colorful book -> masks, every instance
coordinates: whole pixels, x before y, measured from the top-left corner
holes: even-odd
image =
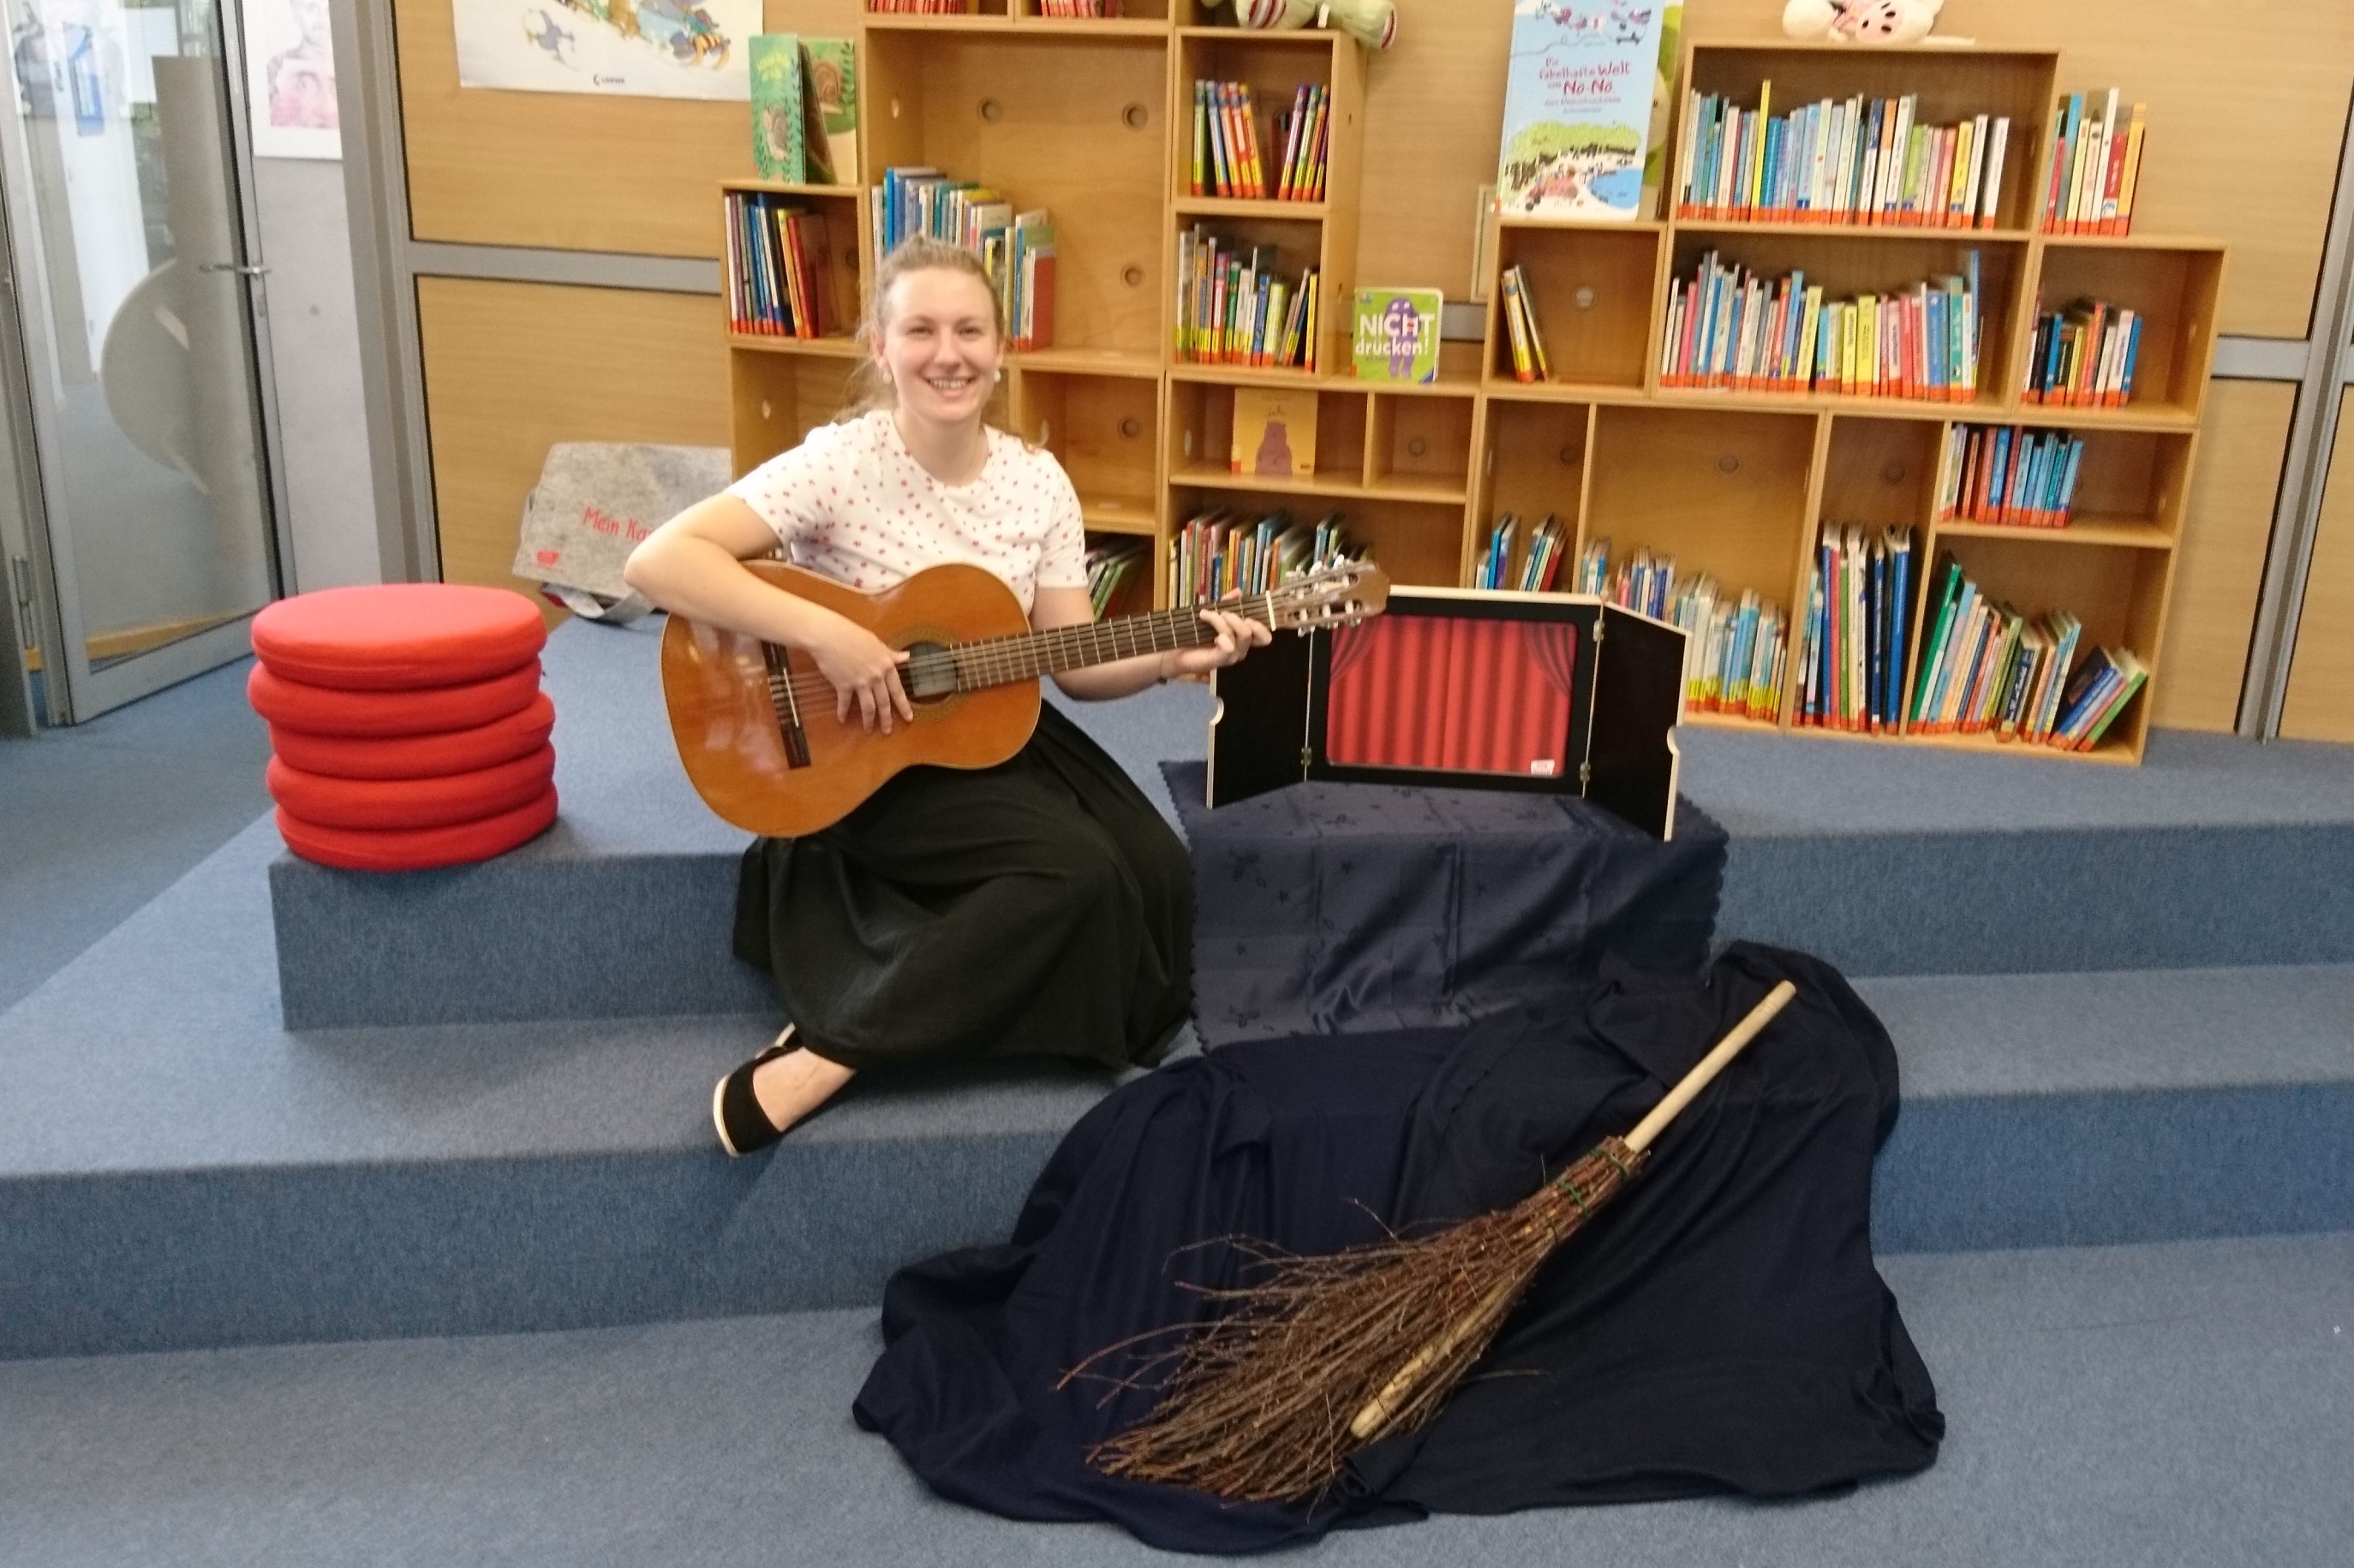
[[[1229,471],[1272,477],[1303,477],[1315,473],[1318,399],[1313,390],[1244,388],[1235,389]]]
[[[1358,379],[1377,382],[1429,383],[1437,380],[1443,298],[1440,291],[1423,289],[1361,289],[1356,291],[1352,327],[1352,354]]]
[[[1608,0],[1545,0],[1545,4],[1516,5],[1508,69],[1497,187],[1500,210],[1509,215],[1631,220],[1638,215],[1659,63],[1664,5],[1634,8]]]

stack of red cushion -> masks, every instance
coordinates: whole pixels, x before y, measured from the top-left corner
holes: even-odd
[[[544,831],[556,817],[552,702],[538,689],[545,622],[531,600],[507,590],[439,584],[334,588],[281,600],[256,616],[251,637],[260,662],[249,681],[249,699],[270,725],[275,754],[266,775],[281,833],[294,853],[331,865],[374,872],[422,869],[481,861],[519,845]]]

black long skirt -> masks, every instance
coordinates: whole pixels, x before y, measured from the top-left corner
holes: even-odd
[[[854,1069],[986,1055],[1044,1054],[1122,1065],[1157,1061],[1190,1012],[1193,886],[1189,855],[1172,831],[1122,768],[1050,704],[1030,742],[1009,762],[982,771],[917,767],[900,774],[836,826],[798,840],[758,839],[743,859],[734,933],[737,954],[770,972],[806,1048]]]

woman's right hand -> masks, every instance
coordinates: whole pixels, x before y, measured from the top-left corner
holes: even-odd
[[[837,718],[846,724],[854,703],[865,729],[892,733],[894,716],[911,723],[915,715],[897,670],[910,656],[889,647],[870,631],[843,617],[829,615],[821,631],[803,640],[803,647],[837,692]]]

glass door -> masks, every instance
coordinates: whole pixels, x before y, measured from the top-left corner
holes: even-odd
[[[262,270],[249,261],[250,195],[239,178],[242,90],[216,0],[0,0],[12,57],[6,112],[0,115],[0,194],[5,199],[14,332],[0,331],[24,475],[27,574],[42,590],[42,687],[49,723],[79,721],[243,653],[249,618],[279,592],[281,542],[266,467],[256,285]]]

